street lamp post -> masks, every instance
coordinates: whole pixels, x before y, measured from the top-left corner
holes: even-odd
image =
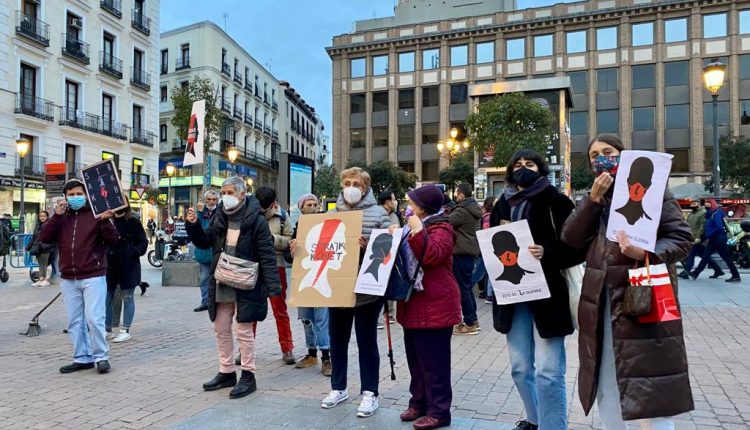
[[[718,95],[724,81],[724,77],[727,66],[716,59],[712,59],[710,63],[704,67],[704,82],[707,89],[711,94],[712,98],[713,118],[712,122],[713,154],[713,171],[712,169],[714,197],[719,204],[720,198],[720,153],[718,133]]]
[[[173,163],[168,163],[166,166],[166,172],[169,179],[168,188],[167,204],[168,208],[168,217],[171,217],[172,213],[171,187],[172,176],[175,174],[175,167]]]
[[[253,191],[253,186],[254,182],[253,178],[248,178],[246,182],[247,182],[248,188],[248,190],[251,194]]]
[[[232,146],[227,149],[227,156],[230,161],[232,165],[233,170],[235,170],[235,166],[234,165],[239,155],[239,151],[236,146]]]
[[[449,134],[450,138],[444,143],[440,141],[437,145],[437,149],[440,155],[445,157],[449,160],[449,165],[452,163],[453,159],[457,154],[463,150],[468,150],[470,145],[468,140],[464,140],[463,142],[455,141],[458,136],[459,132],[457,128],[452,127]]]
[[[25,234],[25,196],[24,192],[25,184],[25,158],[28,152],[30,144],[29,140],[25,138],[20,138],[16,140],[17,152],[19,158],[20,170],[20,200],[19,230],[21,234]]]

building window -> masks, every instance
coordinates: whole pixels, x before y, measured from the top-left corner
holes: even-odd
[[[161,86],[160,89],[160,102],[167,102],[168,97],[168,93],[167,86]]]
[[[138,174],[143,173],[143,167],[144,163],[142,159],[137,158],[133,158],[132,161],[132,173]],[[139,183],[139,185],[145,185],[140,183]]]
[[[399,164],[398,162],[399,168],[400,168],[404,171],[410,173],[414,173],[414,162],[400,162]]]
[[[438,144],[438,137],[439,133],[438,131],[439,127],[439,123],[430,123],[422,125],[422,144]]]
[[[667,43],[687,41],[687,18],[680,18],[678,19],[664,20],[665,36],[665,42]]]
[[[553,55],[553,35],[549,34],[550,35],[539,35],[534,37],[534,57],[542,57],[549,56]]]
[[[366,68],[366,58],[355,58],[350,61],[351,72],[350,77],[353,78],[360,78],[365,76]]]
[[[138,131],[139,133],[142,129],[142,125],[143,113],[142,115],[143,108],[137,105],[133,105],[132,110],[132,123],[134,132]]]
[[[440,56],[439,49],[429,49],[422,52],[422,70],[436,69],[440,67]]]
[[[412,109],[415,107],[414,102],[414,95],[415,90],[412,88],[410,89],[405,89],[399,90],[399,109]]]
[[[618,91],[618,69],[614,68],[608,69],[601,69],[597,70],[598,92]]]
[[[377,148],[380,147],[388,147],[388,127],[373,127],[372,130],[373,143],[373,147]]]
[[[167,51],[166,49],[161,51],[161,74],[165,74],[168,73],[168,49]]]
[[[574,95],[586,94],[588,92],[587,71],[580,71],[578,72],[572,72],[568,73],[569,78],[570,77],[572,89],[573,89]]]
[[[655,64],[648,64],[646,65],[640,65],[632,67],[632,89],[655,88]]]
[[[65,103],[66,112],[65,114],[66,120],[73,121],[77,120],[78,100],[79,87],[77,83],[66,79],[65,86],[66,84]]]
[[[352,94],[350,97],[350,114],[362,113],[366,113],[366,98],[365,94]]]
[[[110,152],[106,151],[102,151],[102,155],[101,159],[104,160],[113,160],[115,166],[119,171],[119,154],[117,154]]]
[[[350,144],[351,148],[365,148],[366,144],[365,143],[365,129],[350,129]],[[293,146],[295,145],[294,138],[292,138],[293,142]]]
[[[405,146],[414,145],[415,141],[414,130],[414,126],[410,125],[402,125],[398,127],[398,146]]]
[[[437,181],[439,176],[438,169],[439,171],[439,164],[437,160],[433,161],[422,161],[422,181]]]
[[[596,112],[597,118],[597,133],[619,133],[619,109],[613,109],[611,110],[601,110]]]
[[[743,10],[739,12],[739,34],[750,34],[750,10]]]
[[[372,66],[373,64],[373,75],[376,76],[383,75],[387,74],[389,70],[388,67],[388,55],[377,56],[373,57]]]
[[[506,60],[516,60],[525,58],[525,38],[518,38],[516,39],[510,39],[506,40]]]
[[[729,124],[729,103],[725,101],[723,102],[717,102],[717,123],[719,127],[728,126]],[[713,110],[711,102],[703,103],[704,126],[709,128],[713,126]]]
[[[182,44],[180,49],[181,53],[181,63],[184,65],[189,65],[190,49],[190,44]]]
[[[372,110],[374,112],[388,111],[388,92],[377,92],[372,94],[373,99],[373,103]]]
[[[596,29],[596,49],[599,51],[603,50],[616,49],[618,45],[617,40],[617,27],[605,27]]]
[[[22,63],[21,68],[20,91],[23,97],[24,108],[31,107],[33,108],[37,92],[36,77],[36,68]]]
[[[688,61],[679,61],[677,62],[671,62],[665,63],[665,86],[669,86],[688,85]]]
[[[703,38],[725,37],[727,34],[727,16],[724,12],[719,14],[703,15]]]
[[[450,49],[450,63],[451,67],[461,66],[465,66],[468,61],[468,49],[467,45],[462,45],[458,46],[452,46]]]
[[[750,79],[750,55],[739,55],[739,79],[743,80]]]
[[[439,87],[435,86],[430,87],[423,87],[423,107],[430,107],[439,106]]]
[[[633,131],[649,131],[654,130],[654,107],[646,107],[642,108],[632,108]]]
[[[587,110],[582,112],[570,112],[569,117],[569,123],[570,131],[571,135],[588,135],[588,114]]]
[[[491,42],[476,43],[476,63],[479,64],[486,63],[490,63],[495,61],[495,46],[494,42],[490,41]]]
[[[102,98],[102,117],[103,127],[105,131],[112,132],[113,118],[113,100],[112,96],[103,93]]]
[[[740,100],[740,125],[750,125],[750,100]]]
[[[467,103],[467,96],[468,86],[465,84],[452,84],[451,87],[451,105],[459,104],[463,104]]]
[[[653,33],[654,26],[653,22],[648,22],[644,23],[633,24],[631,28],[632,40],[632,46],[644,46],[653,44]]]
[[[689,104],[681,104],[679,105],[669,105],[665,106],[665,129],[688,129],[690,117],[689,108]]]
[[[690,171],[689,166],[689,149],[671,149],[666,151],[666,153],[673,155],[671,171],[674,173],[687,173]]]
[[[566,51],[568,54],[586,52],[587,48],[586,43],[586,30],[580,30],[582,31],[566,32]]]
[[[399,73],[409,72],[413,72],[415,69],[415,52],[403,52],[399,54]]]
[[[161,124],[160,127],[160,132],[159,134],[160,138],[160,142],[166,142],[167,140],[167,125],[165,124]]]

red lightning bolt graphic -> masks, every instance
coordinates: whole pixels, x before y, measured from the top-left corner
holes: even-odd
[[[334,234],[341,222],[339,219],[333,219],[329,220],[325,220],[320,235],[319,240],[312,256],[313,261],[322,261],[322,262],[314,279],[312,286],[314,286],[333,255],[334,251],[327,249],[330,242]]]

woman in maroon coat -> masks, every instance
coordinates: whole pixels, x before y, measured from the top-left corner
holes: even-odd
[[[405,347],[411,379],[410,388],[411,398],[408,409],[400,415],[402,421],[415,421],[414,428],[418,430],[431,429],[448,426],[451,422],[450,408],[452,400],[451,377],[451,340],[453,326],[461,322],[460,295],[457,283],[452,271],[452,258],[454,243],[453,230],[447,218],[442,215],[443,194],[435,185],[426,185],[408,193],[414,215],[409,218],[405,231],[411,270],[416,270],[416,261],[422,260],[414,291],[409,300],[397,303],[397,321],[403,326]]]

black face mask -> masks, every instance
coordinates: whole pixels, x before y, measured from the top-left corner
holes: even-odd
[[[694,212],[697,212],[699,209],[699,207],[697,206],[691,206],[691,210]]]
[[[525,167],[521,167],[521,168],[513,172],[513,179],[516,184],[524,188],[526,188],[534,184],[539,178],[539,173]]]

